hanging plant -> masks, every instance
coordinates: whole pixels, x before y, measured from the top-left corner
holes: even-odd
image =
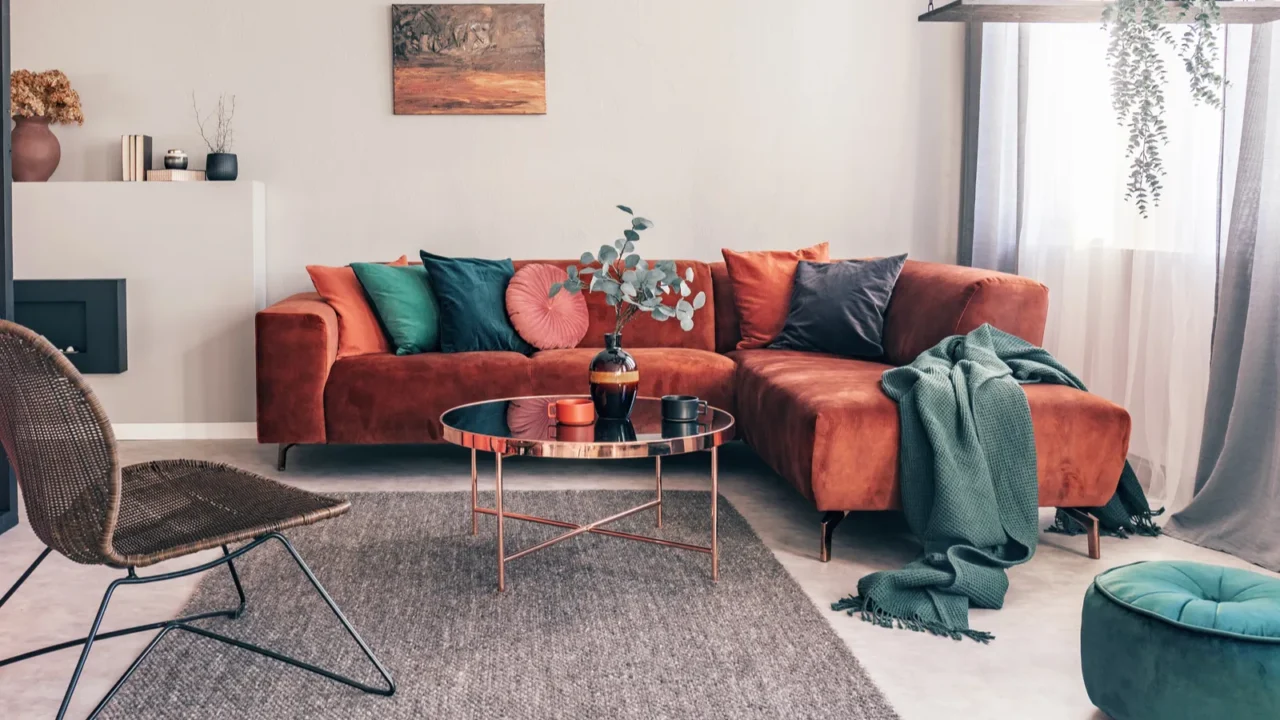
[[[1142,216],[1147,218],[1151,205],[1159,205],[1164,171],[1161,150],[1168,140],[1168,129],[1164,121],[1167,67],[1159,51],[1162,44],[1175,48],[1189,76],[1192,95],[1196,102],[1220,108],[1224,79],[1217,71],[1219,51],[1215,29],[1221,18],[1217,0],[1177,0],[1177,18],[1170,18],[1165,0],[1117,0],[1105,9],[1104,20],[1111,34],[1107,54],[1112,70],[1113,104],[1121,124],[1130,130],[1126,155],[1133,161],[1125,197],[1134,203]],[[1179,40],[1169,28],[1169,22],[1186,22],[1190,24]]]

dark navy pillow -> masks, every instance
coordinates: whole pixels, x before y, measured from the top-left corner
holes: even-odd
[[[825,263],[801,261],[797,267],[790,307],[785,326],[769,348],[822,352],[854,358],[877,358],[883,355],[882,337],[885,313],[895,284],[908,256],[904,254],[888,258]]]
[[[520,338],[506,314],[505,297],[507,286],[514,274],[512,260],[490,260],[466,258],[448,258],[421,251],[421,256],[439,307],[439,335],[440,351],[446,353],[474,351],[513,351],[531,355],[533,347]]]

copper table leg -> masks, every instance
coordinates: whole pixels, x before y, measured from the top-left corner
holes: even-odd
[[[656,527],[661,529],[663,524],[662,511],[662,462],[661,457],[655,457],[655,463],[656,485],[656,500],[657,504],[656,511]]]
[[[472,527],[471,534],[474,536],[478,534],[478,512],[477,514],[478,503],[477,450],[471,449],[471,503],[472,509],[471,513],[472,523]]]
[[[651,501],[597,521],[583,525],[517,513],[505,512],[503,508],[503,492],[502,453],[495,453],[495,508],[479,507],[475,481],[476,476],[475,455],[473,450],[473,535],[477,527],[477,516],[482,514],[493,515],[497,518],[498,591],[505,591],[505,567],[506,563],[573,537],[588,533],[600,534],[628,540],[650,543],[678,549],[710,554],[712,559],[712,581],[719,580],[718,520],[718,451],[713,447],[711,451],[711,537],[709,546],[698,546],[652,537],[605,529],[604,525],[652,508],[656,510],[658,527],[662,525],[662,489],[661,458],[655,458],[656,498]],[[508,556],[505,551],[504,523],[507,518],[556,526],[571,531]]]
[[[495,453],[496,471],[496,507],[497,529],[498,575],[498,588],[500,592],[505,591],[505,568],[504,529],[503,494],[502,453]]]
[[[719,575],[718,534],[717,522],[718,516],[718,448],[713,447],[710,451],[711,455],[711,537],[710,544],[713,582],[718,582]]]

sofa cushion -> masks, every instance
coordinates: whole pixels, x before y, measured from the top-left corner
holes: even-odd
[[[898,461],[899,426],[897,405],[880,390],[880,376],[890,365],[821,354],[779,350],[749,350],[730,353],[738,363],[736,382],[739,432],[766,462],[823,511],[895,509],[899,507]],[[1023,388],[1028,398],[1036,440],[1040,506],[1088,507],[1104,505],[1116,488],[1128,445],[1130,422],[1127,412],[1105,399],[1063,386],[1028,385]]]
[[[309,265],[306,269],[318,294],[332,307],[337,315],[339,331],[337,357],[341,358],[371,353],[384,353],[390,350],[390,343],[380,324],[377,316],[353,270],[349,267],[332,267]],[[407,265],[407,258],[403,256],[389,264],[395,266]]]
[[[438,350],[438,344],[439,309],[425,269],[419,265],[401,267],[372,263],[352,263],[351,267],[372,303],[378,318],[391,340],[391,349],[398,356]]]
[[[531,394],[530,377],[531,359],[516,352],[464,352],[460,353],[428,353],[406,356],[383,354],[365,355],[338,360],[332,367],[325,390],[326,437],[329,443],[421,443],[442,441],[440,415],[451,407],[472,402]]]
[[[634,348],[627,351],[635,358],[640,374],[640,396],[659,397],[669,394],[694,395],[718,407],[733,412],[733,382],[736,364],[728,357],[707,351],[683,348]],[[534,394],[588,394],[588,370],[591,360],[599,350],[588,348],[537,352],[532,358],[531,377]]]
[[[733,287],[737,314],[742,338],[737,345],[738,349],[763,348],[773,341],[785,325],[798,263],[803,260],[826,262],[829,258],[829,244],[825,242],[795,251],[759,251],[743,252],[721,249]]]
[[[623,346],[629,351],[638,348],[656,348],[671,347],[713,351],[716,346],[716,313],[710,266],[706,263],[694,261],[676,260],[677,270],[683,276],[687,268],[694,269],[694,279],[690,284],[694,296],[701,291],[707,292],[707,305],[694,313],[694,329],[688,332],[682,330],[678,322],[657,322],[647,315],[639,316],[627,325],[623,332]],[[615,312],[613,307],[607,306],[604,293],[586,293],[586,299],[589,317],[589,327],[578,348],[603,348],[605,334],[614,332]],[[563,267],[579,264],[577,260],[516,260],[516,269],[535,263],[545,263]]]
[[[424,250],[420,252],[440,309],[439,338],[441,352],[449,353],[480,351],[512,351],[530,354],[534,349],[518,335],[507,315],[505,293],[515,271],[511,259],[495,260],[472,258],[451,258],[435,255]]]
[[[846,357],[875,359],[883,356],[882,340],[884,316],[894,285],[907,256],[903,254],[888,258],[821,263],[801,261],[797,267],[790,308],[785,325],[769,348],[824,352]]]

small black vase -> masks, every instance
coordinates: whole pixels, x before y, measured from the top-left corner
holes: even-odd
[[[605,334],[605,349],[598,353],[591,362],[589,378],[591,393],[598,417],[607,420],[625,420],[629,418],[638,393],[639,373],[635,359],[620,346],[621,334]]]
[[[238,176],[238,167],[237,156],[232,153],[208,153],[206,160],[206,179],[210,181],[235,181]]]

